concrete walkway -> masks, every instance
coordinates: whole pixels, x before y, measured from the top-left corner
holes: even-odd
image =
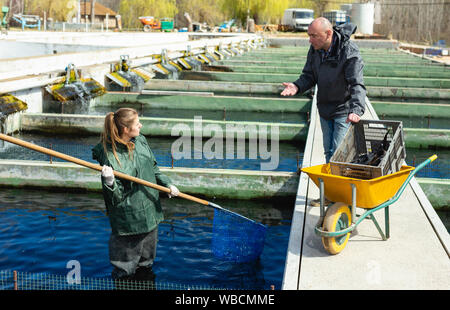
[[[352,234],[345,249],[337,255],[329,255],[324,249],[320,237],[314,234],[314,228],[319,218],[319,208],[306,205],[307,199],[315,199],[319,197],[319,190],[306,174],[301,173],[290,237],[283,283],[284,290],[352,289],[360,290],[387,289],[450,289],[450,268],[449,251],[450,239],[447,231],[415,179],[412,180],[398,201],[390,206],[390,237],[386,242],[382,240],[372,221],[363,221]],[[315,99],[312,106],[311,123],[303,163],[304,167],[316,165],[324,163],[322,136]],[[363,118],[370,119],[379,119],[367,100],[368,108]],[[373,213],[384,230],[384,211]],[[357,214],[362,214],[363,210],[357,208]]]

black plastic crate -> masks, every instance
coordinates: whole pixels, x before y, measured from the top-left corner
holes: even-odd
[[[402,125],[402,121],[359,120],[361,121],[351,125],[343,140],[333,155],[330,160],[330,168],[332,174],[342,176],[363,179],[370,179],[394,173],[400,170],[403,161],[406,157],[406,153]],[[381,160],[376,166],[352,163],[356,159],[362,154],[370,153],[374,150],[378,149],[383,142],[386,135],[389,146]]]

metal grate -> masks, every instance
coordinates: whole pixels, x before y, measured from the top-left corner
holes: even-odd
[[[59,275],[40,273],[32,273],[8,270],[4,270],[0,272],[0,290],[204,290],[219,289],[209,286],[193,285],[147,281],[127,280],[117,280],[110,278],[93,278],[81,277],[77,279],[71,278],[65,275]]]

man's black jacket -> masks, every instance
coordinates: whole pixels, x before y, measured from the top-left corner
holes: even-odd
[[[333,27],[333,35],[336,39],[329,56],[322,61],[320,53],[311,46],[308,52],[307,61],[299,78],[294,83],[299,89],[298,94],[301,94],[317,84],[318,88],[317,101],[319,113],[322,118],[329,119],[346,116],[351,113],[355,113],[362,117],[365,110],[365,102],[366,90],[363,79],[363,69],[364,65],[358,47],[354,42],[350,41],[350,36],[356,31],[356,26],[350,23]]]

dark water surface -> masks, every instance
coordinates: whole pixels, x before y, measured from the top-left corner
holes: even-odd
[[[227,158],[225,150],[222,152],[224,159],[205,159],[205,151],[194,149],[193,141],[190,158],[173,159],[173,167],[217,168],[222,169],[261,170],[261,163],[267,163],[278,154],[278,164],[273,171],[282,171],[295,172],[302,165],[304,145],[302,142],[290,143],[279,143],[279,152],[272,152],[271,145],[268,141],[267,153],[271,156],[267,159],[263,159],[259,150],[256,159],[251,159],[249,155],[249,143],[245,143],[246,157],[242,159],[237,158],[237,142],[235,142],[235,153],[232,158]],[[99,137],[90,137],[50,136],[22,133],[13,135],[18,138],[72,156],[91,162],[96,162],[92,159],[91,148],[99,142]],[[406,161],[408,165],[417,165],[432,155],[437,153],[438,159],[417,173],[417,177],[440,178],[446,179],[450,178],[450,150],[441,149],[437,150],[429,149],[406,149]],[[149,144],[156,157],[159,166],[169,167],[172,165],[171,148],[176,138],[156,137],[148,137]],[[6,142],[4,147],[0,149],[0,159],[36,160],[49,161],[49,156]],[[194,158],[199,151],[202,158],[198,160]],[[63,161],[54,157],[53,161]],[[206,139],[202,144],[205,145]]]
[[[297,171],[297,165],[301,165],[303,158],[303,154],[304,144],[300,142],[294,143],[278,143],[278,151],[272,150],[270,139],[267,143],[267,148],[262,151],[254,143],[251,147],[248,142],[235,141],[234,146],[234,155],[229,158],[225,149],[227,141],[223,141],[224,150],[221,152],[223,159],[214,158],[210,159],[205,159],[206,151],[210,150],[205,146],[208,139],[204,139],[202,145],[203,149],[198,150],[194,148],[194,142],[191,143],[191,150],[189,158],[184,157],[179,159],[174,159],[173,163],[174,167],[216,168],[221,169],[261,170],[261,163],[267,163],[277,161],[278,165],[272,170],[279,171]],[[97,163],[92,158],[92,149],[99,141],[99,137],[50,136],[20,133],[13,136],[17,138],[87,161]],[[159,165],[160,166],[170,167],[172,164],[171,151],[172,144],[177,140],[176,136],[172,138],[146,137]],[[34,160],[49,161],[49,156],[20,146],[5,142],[3,148],[0,148],[0,159]],[[243,143],[246,153],[244,158],[240,159],[237,155],[237,150],[240,143]],[[258,152],[253,158],[249,155],[249,151],[252,147]],[[52,161],[64,161],[54,157]],[[201,158],[196,160],[198,153]],[[266,154],[268,157],[261,156]]]
[[[73,193],[53,193],[44,191],[9,189],[1,189],[0,194],[0,270],[15,270],[24,272],[66,275],[70,271],[65,266],[70,260],[79,261],[81,268],[81,277],[108,278],[112,270],[108,257],[108,243],[110,232],[109,222],[104,210],[104,202],[100,193],[91,194]],[[268,226],[263,253],[258,261],[247,263],[236,263],[224,261],[215,257],[211,251],[212,221],[214,213],[212,209],[192,202],[177,198],[163,198],[162,203],[165,216],[164,222],[159,225],[159,239],[156,258],[153,269],[156,275],[156,282],[195,285],[218,288],[269,289],[273,285],[280,290],[283,274],[294,201],[261,202],[247,201],[215,201],[217,204]]]

